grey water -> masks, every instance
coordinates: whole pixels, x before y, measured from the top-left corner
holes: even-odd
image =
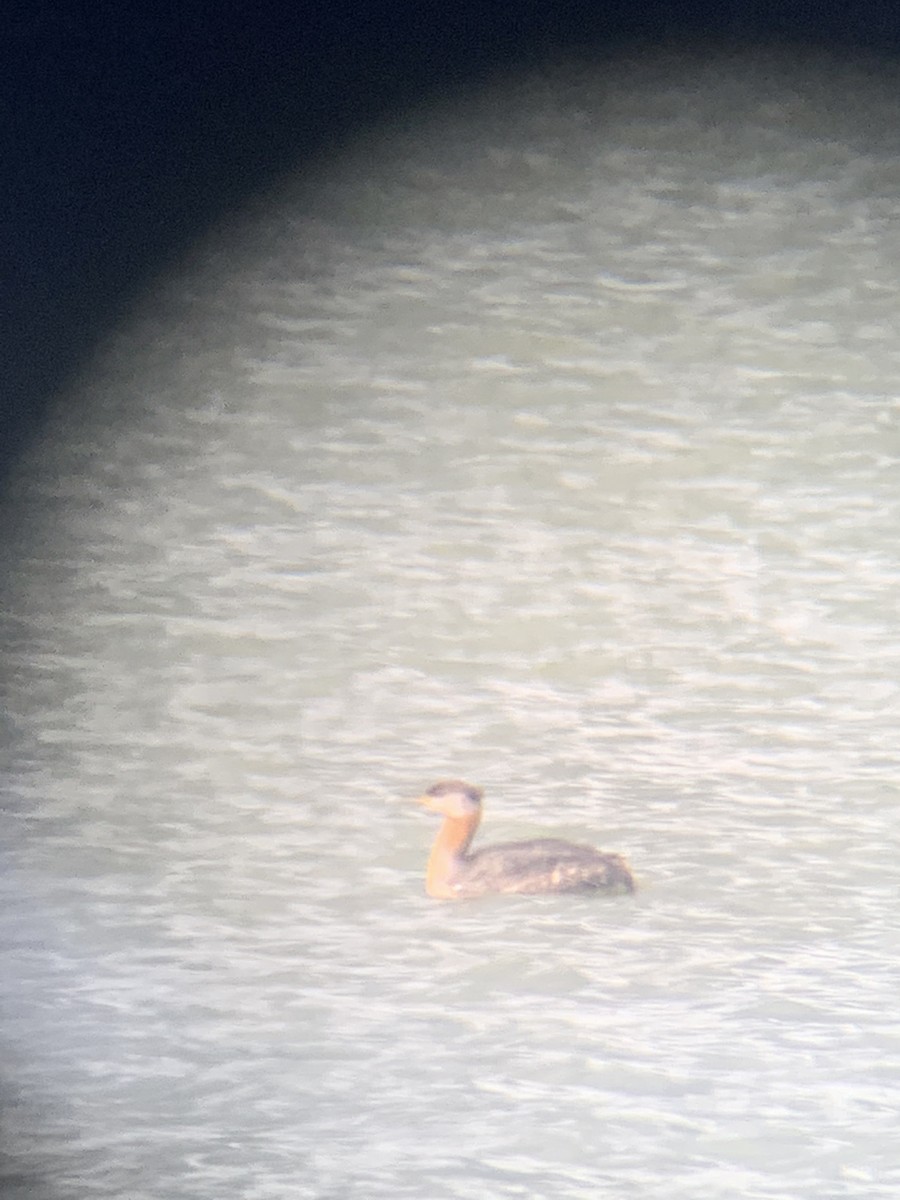
[[[505,1197],[792,1200],[895,1197],[900,1189],[900,910],[898,904],[900,402],[900,101],[893,77],[866,64],[674,57],[534,73],[396,120],[219,229],[109,339],[14,478],[1,516],[7,567],[0,628],[4,770],[2,1179],[9,1197],[221,1200]],[[486,787],[485,841],[552,833],[626,853],[641,883],[635,898],[521,897],[444,905],[423,895],[423,870],[435,824],[411,799],[448,774]]]

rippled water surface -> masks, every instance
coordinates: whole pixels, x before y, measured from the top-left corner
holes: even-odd
[[[894,1197],[900,1188],[900,956],[897,890],[900,459],[899,104],[864,72],[726,62],[533,79],[453,113],[411,116],[236,232],[222,231],[116,338],[15,479],[3,516],[8,560],[0,641],[8,829],[3,893],[6,1194],[12,1197],[249,1198],[498,1197],[797,1200]],[[442,775],[464,775],[488,789],[484,840],[551,832],[627,853],[642,884],[636,898],[533,897],[444,905],[425,898],[421,878],[434,823],[407,800]]]

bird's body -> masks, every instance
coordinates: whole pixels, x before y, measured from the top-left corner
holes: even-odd
[[[633,892],[635,885],[629,866],[621,856],[584,845],[553,838],[543,838],[520,842],[501,843],[471,853],[470,847],[481,818],[481,790],[456,780],[437,783],[421,797],[421,803],[445,817],[429,856],[425,888],[432,897],[449,899],[469,898],[491,894],[531,894],[561,892]]]

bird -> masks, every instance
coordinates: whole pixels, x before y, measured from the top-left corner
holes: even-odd
[[[529,894],[575,892],[634,893],[636,884],[629,865],[622,856],[585,845],[554,838],[546,838],[498,844],[474,851],[470,849],[481,820],[483,790],[461,780],[443,780],[431,786],[418,798],[418,802],[444,818],[431,849],[426,871],[426,892],[430,897],[442,899],[464,899],[493,894]]]

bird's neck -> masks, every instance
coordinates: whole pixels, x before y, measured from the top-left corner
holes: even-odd
[[[465,858],[480,821],[480,814],[476,813],[471,816],[463,818],[445,817],[432,847],[427,866],[426,879],[426,890],[429,895],[440,898],[446,898],[453,895],[452,881],[455,870]]]

